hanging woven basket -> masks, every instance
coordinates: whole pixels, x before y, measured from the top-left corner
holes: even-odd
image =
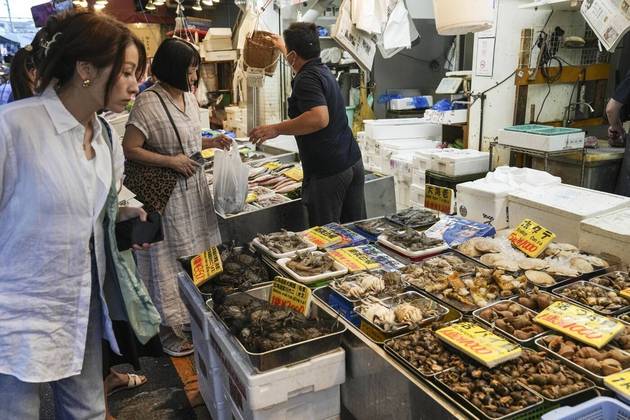
[[[273,43],[268,37],[272,35],[271,33],[264,31],[254,31],[251,36],[246,39],[244,51],[244,62],[247,67],[264,70],[266,75],[272,76],[275,72],[280,55],[280,51],[276,48]]]

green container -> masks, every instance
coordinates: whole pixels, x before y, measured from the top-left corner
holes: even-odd
[[[356,107],[349,107],[349,106],[344,109],[346,109],[346,113],[348,120],[348,125],[352,128],[355,111]]]

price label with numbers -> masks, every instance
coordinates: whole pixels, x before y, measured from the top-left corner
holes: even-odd
[[[461,322],[440,329],[435,332],[439,338],[468,355],[479,362],[490,368],[492,368],[504,362],[518,358],[521,354],[521,350],[520,346],[516,345],[476,324],[468,322]]]
[[[196,256],[191,260],[191,268],[193,279],[193,283],[198,287],[204,284],[217,275],[223,272],[223,268],[220,254],[217,247],[213,247],[203,253]]]
[[[321,249],[326,248],[332,245],[340,243],[344,239],[339,234],[332,230],[328,228],[320,226],[316,226],[304,232],[303,235],[310,241],[316,245]]]
[[[614,337],[622,331],[624,327],[622,323],[614,319],[600,315],[590,310],[574,304],[559,301],[553,303],[534,318],[537,323],[562,333],[581,342],[596,348],[600,349],[610,342]]]
[[[556,236],[554,233],[543,227],[534,221],[529,219],[524,219],[509,236],[508,238],[514,246],[532,258],[536,258],[543,252]]]
[[[365,271],[380,268],[380,264],[374,260],[368,255],[356,247],[351,247],[349,248],[343,248],[334,250],[329,252],[330,256],[344,266],[351,272]]]
[[[287,307],[308,316],[309,314],[312,295],[311,289],[307,286],[283,277],[277,276],[274,280],[269,298],[269,302],[273,305]]]
[[[435,210],[443,213],[450,214],[451,211],[454,193],[453,189],[446,188],[430,184],[426,184],[425,193],[425,199],[424,206],[429,209]]]
[[[622,372],[607,376],[604,380],[604,384],[609,388],[619,394],[623,395],[626,399],[630,399],[630,371]]]
[[[302,168],[297,167],[293,167],[284,172],[284,176],[288,177],[294,180],[295,181],[301,182],[302,181],[304,176]]]

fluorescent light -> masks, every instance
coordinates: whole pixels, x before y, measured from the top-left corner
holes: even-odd
[[[196,11],[201,11],[203,10],[201,4],[200,5],[200,0],[197,0],[193,7],[191,8]]]
[[[165,0],[156,0],[153,2],[155,6],[161,6],[165,4]]]
[[[149,11],[156,10],[156,6],[153,4],[153,0],[149,0],[149,1],[145,7],[146,10],[151,10]]]
[[[94,6],[94,10],[98,11],[103,10],[106,6],[105,4],[99,3],[95,3]]]
[[[103,6],[107,4],[108,2],[108,0],[96,0],[95,4],[98,5],[103,5]]]
[[[213,5],[213,1],[211,0],[201,0],[202,4],[207,6],[211,6]]]

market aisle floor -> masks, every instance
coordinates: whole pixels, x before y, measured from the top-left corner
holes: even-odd
[[[136,389],[121,391],[114,394],[109,398],[110,408],[114,416],[119,420],[144,420],[148,419],[163,420],[177,420],[181,419],[200,420],[212,420],[203,403],[193,408],[186,395],[186,390],[194,390],[197,386],[196,375],[193,356],[186,358],[172,359],[168,357],[156,358],[141,358],[142,369],[139,373],[147,376],[148,382]],[[46,386],[41,389],[42,399],[42,406],[40,412],[41,420],[54,420],[52,397],[50,388]],[[115,367],[120,372],[126,371],[131,366],[124,365]]]

